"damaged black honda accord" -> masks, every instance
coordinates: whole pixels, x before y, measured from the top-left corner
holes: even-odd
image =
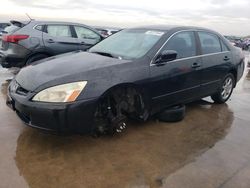
[[[194,27],[183,27],[151,26],[123,30],[113,35],[94,46],[87,52],[75,52],[50,58],[37,62],[22,69],[11,82],[9,86],[7,103],[17,114],[24,123],[32,127],[59,132],[88,133],[97,133],[120,132],[125,128],[126,118],[131,118],[145,121],[151,116],[169,107],[190,102],[209,96],[217,103],[224,103],[229,99],[236,84],[242,76],[244,69],[244,56],[241,50],[232,46],[224,37],[216,32],[207,29]]]

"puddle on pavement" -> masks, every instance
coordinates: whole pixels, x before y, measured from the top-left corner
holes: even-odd
[[[189,105],[186,117],[184,121],[177,123],[171,124],[152,121],[139,125],[130,124],[129,128],[123,134],[112,137],[102,137],[97,139],[86,136],[69,136],[65,137],[45,134],[33,129],[28,128],[18,137],[16,152],[16,164],[22,175],[31,187],[81,187],[84,185],[86,187],[131,187],[144,184],[153,187],[159,187],[159,180],[191,161],[199,154],[214,146],[215,143],[226,135],[233,121],[233,113],[228,109],[227,105],[212,105],[204,101],[198,104],[196,103]]]
[[[9,81],[4,81],[6,82],[2,83],[1,88],[1,92],[3,96],[6,96],[7,94],[7,90],[9,83]]]

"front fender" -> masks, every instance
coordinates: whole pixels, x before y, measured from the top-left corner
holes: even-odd
[[[79,101],[81,99],[83,100],[91,98],[96,98],[101,96],[107,91],[112,88],[120,85],[129,84],[135,85],[139,87],[139,88],[143,88],[148,89],[150,75],[149,74],[149,63],[129,62],[131,63],[127,63],[119,65],[95,70],[88,73],[88,82],[84,90],[79,97]]]

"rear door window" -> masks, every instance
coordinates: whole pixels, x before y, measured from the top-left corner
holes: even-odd
[[[196,56],[196,42],[194,32],[190,31],[186,31],[188,32],[184,32],[178,33],[171,38],[170,39],[167,43],[165,47],[163,47],[163,50],[173,50],[177,52],[177,59],[185,58],[190,57]]]
[[[47,25],[47,31],[46,29],[47,33],[51,36],[58,37],[72,37],[72,32],[71,34],[70,26],[66,25]]]
[[[211,33],[205,32],[198,32],[198,37],[199,35],[202,51],[203,54],[208,54],[217,53],[222,51],[221,48],[220,40],[219,40],[218,36],[215,35]]]

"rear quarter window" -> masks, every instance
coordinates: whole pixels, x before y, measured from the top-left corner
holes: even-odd
[[[39,31],[43,31],[44,25],[39,25],[35,26],[35,29]]]

